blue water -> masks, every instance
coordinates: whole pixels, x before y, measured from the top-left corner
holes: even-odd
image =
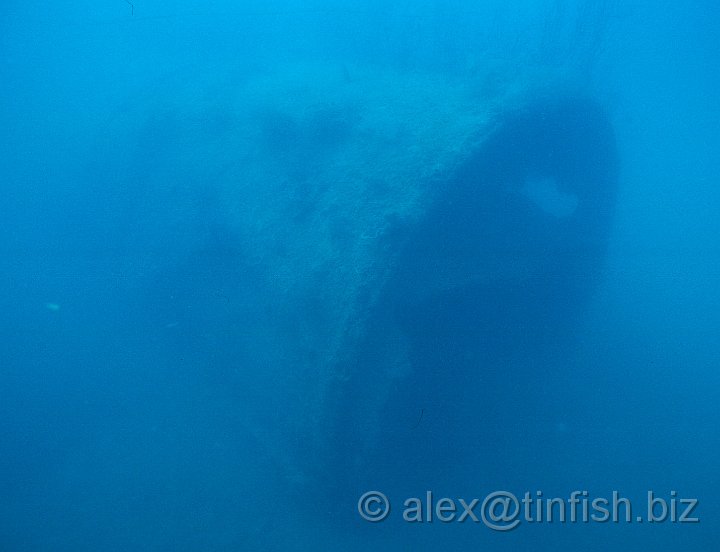
[[[379,2],[126,2],[27,3],[7,0],[0,23],[0,551],[483,550],[715,550],[720,542],[720,426],[720,192],[718,8],[711,2],[662,3],[566,0]],[[460,507],[499,491],[568,501],[573,491],[612,501],[614,491],[632,503],[632,522],[523,520],[513,531],[495,530],[469,516],[464,522],[408,518],[406,499],[427,500],[427,491]],[[648,521],[648,491],[683,510],[694,501],[693,522]],[[362,519],[357,502],[367,491],[382,491],[393,506],[381,523]]]

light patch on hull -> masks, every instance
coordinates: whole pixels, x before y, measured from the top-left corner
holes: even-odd
[[[527,178],[520,191],[522,195],[531,201],[546,213],[557,218],[566,218],[572,216],[575,212],[579,203],[579,198],[574,194],[561,191],[558,186],[556,179],[551,177],[540,177],[534,176]]]

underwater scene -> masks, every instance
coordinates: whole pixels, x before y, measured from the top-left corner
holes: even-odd
[[[602,0],[311,0],[36,2],[5,1],[0,31],[0,552],[180,551],[709,551],[720,550],[720,85],[720,6],[708,0],[665,2]]]

